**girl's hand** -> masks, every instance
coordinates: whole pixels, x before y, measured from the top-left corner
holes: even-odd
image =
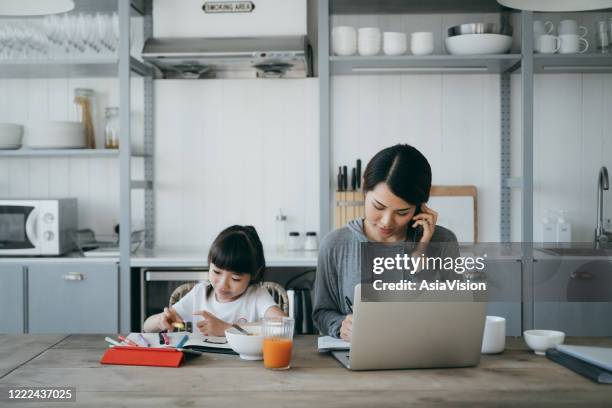
[[[340,333],[340,338],[346,341],[350,342],[352,337],[352,333],[353,315],[349,313],[342,322]]]
[[[195,312],[194,315],[199,315],[204,319],[196,323],[199,330],[204,336],[209,336],[225,337],[225,332],[228,328],[232,327],[232,325],[221,320],[212,314],[206,311]]]
[[[171,325],[174,323],[183,323],[180,317],[176,311],[171,307],[165,307],[163,312],[159,315],[160,317],[158,324],[160,331],[169,330],[167,331],[171,331],[175,328]]]
[[[413,228],[419,225],[423,227],[423,234],[419,242],[425,243],[430,241],[432,237],[435,230],[435,226],[437,222],[438,217],[438,213],[423,203],[421,206],[421,212],[417,215],[412,218],[416,221],[412,225]]]

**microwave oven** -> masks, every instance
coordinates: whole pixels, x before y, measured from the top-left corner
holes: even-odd
[[[54,256],[61,255],[73,249],[74,245],[70,236],[70,232],[77,230],[77,200],[73,198],[64,198],[60,199],[0,199],[0,256]]]

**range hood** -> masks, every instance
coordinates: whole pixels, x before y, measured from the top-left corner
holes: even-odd
[[[158,68],[157,78],[203,79],[210,78],[304,78],[312,75],[311,68],[312,52],[306,36],[261,36],[259,37],[229,38],[152,38],[146,41],[142,55],[144,59]]]

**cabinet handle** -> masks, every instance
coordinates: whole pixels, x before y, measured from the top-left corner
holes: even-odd
[[[62,276],[63,279],[67,281],[81,281],[85,279],[84,274],[80,273],[72,272],[70,273],[68,273]]]

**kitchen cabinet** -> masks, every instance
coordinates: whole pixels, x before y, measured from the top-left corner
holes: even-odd
[[[606,258],[593,259],[585,258],[560,258],[554,259],[537,260],[534,265],[534,297],[533,308],[534,328],[560,330],[571,336],[612,336],[612,267],[612,262]]]
[[[24,282],[25,278],[23,265],[19,264],[6,263],[0,263],[0,333],[7,334],[14,334],[23,333],[25,325]]]
[[[118,269],[116,264],[104,264],[78,263],[63,263],[32,264],[28,268],[28,328],[30,333],[116,333],[119,328],[119,307]]]
[[[487,276],[487,287],[489,302],[487,306],[487,315],[504,317],[506,320],[506,335],[513,336],[520,336],[522,331],[521,284],[522,265],[520,260],[513,259],[511,260],[489,260],[485,263]]]

